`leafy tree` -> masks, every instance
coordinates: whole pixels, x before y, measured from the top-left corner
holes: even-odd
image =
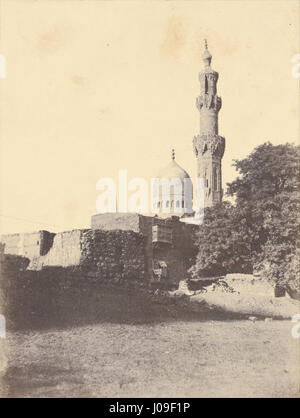
[[[196,240],[196,244],[198,251],[196,261],[190,270],[192,277],[201,277],[222,275],[232,272],[243,272],[248,273],[252,272],[252,264],[251,245],[254,237],[252,231],[250,230],[243,212],[238,209],[228,202],[224,202],[221,204],[205,210],[204,222],[199,229]]]
[[[299,217],[300,203],[300,147],[289,144],[274,146],[268,142],[258,147],[246,158],[240,161],[236,160],[234,164],[240,176],[236,180],[229,184],[227,194],[236,198],[236,206],[246,213],[247,221],[257,239],[252,242],[252,252],[254,263],[254,269],[266,278],[282,285],[290,284],[299,289],[299,282],[296,275],[295,265],[299,262],[297,248],[299,244],[298,240],[300,231]]]
[[[299,174],[300,148],[288,143],[283,145],[273,146],[270,142],[266,142],[255,149],[249,156],[242,160],[234,160],[234,165],[240,176],[236,180],[231,183],[227,184],[228,188],[227,193],[230,196],[235,196],[237,205],[247,204],[253,206],[259,202],[273,199],[277,195],[281,193],[287,193],[299,192],[300,180]]]
[[[227,195],[235,199],[235,205],[224,203],[206,210],[204,223],[200,228],[197,239],[197,243],[199,250],[196,262],[191,271],[193,276],[200,276],[222,274],[233,272],[251,272],[253,268],[270,280],[283,284],[292,283],[294,287],[299,288],[299,282],[296,275],[299,262],[298,240],[300,236],[300,227],[298,213],[300,213],[300,147],[289,144],[274,146],[268,142],[256,148],[246,159],[233,161],[239,176],[233,182],[228,184]]]
[[[270,280],[282,285],[291,285],[295,290],[300,290],[299,281],[300,254],[299,251],[300,226],[299,219],[300,204],[299,193],[294,192],[292,193],[281,193],[274,197],[272,208],[268,208],[265,212],[263,227],[267,238],[261,249],[261,253],[257,254],[254,266],[255,270],[259,271],[261,275]]]

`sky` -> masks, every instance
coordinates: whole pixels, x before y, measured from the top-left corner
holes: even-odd
[[[275,144],[299,141],[299,80],[292,76],[292,56],[300,53],[299,36],[299,2],[291,0],[229,1],[170,1],[0,0],[0,53],[6,57],[6,78],[0,79],[0,233],[28,232],[42,229],[58,231],[90,227],[90,216],[96,213],[97,181],[104,177],[118,178],[119,169],[128,170],[128,179],[139,177],[150,179],[170,162],[172,147],[176,152],[176,160],[192,177],[196,177],[196,159],[193,153],[192,139],[199,131],[199,113],[194,104],[200,92],[198,74],[203,67],[202,56],[205,37],[212,56],[212,68],[219,72],[218,93],[223,103],[219,116],[219,134],[226,138],[226,148],[223,160],[223,188],[237,176],[232,160],[244,158],[256,147],[268,140]]]

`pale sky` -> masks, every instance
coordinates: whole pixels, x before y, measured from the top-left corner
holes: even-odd
[[[219,72],[218,94],[222,97],[223,106],[219,114],[219,134],[226,137],[226,148],[223,160],[223,188],[237,176],[231,160],[243,158],[257,146],[268,140],[275,144],[299,141],[299,79],[292,77],[292,57],[300,52],[299,37],[299,1],[267,1],[138,1],[38,0],[1,0],[1,28],[0,53],[6,55],[7,77],[0,80],[1,163],[0,182],[0,233],[22,232],[43,229],[57,231],[90,227],[90,216],[96,213],[96,181],[103,176],[117,178],[118,170],[127,168],[129,177],[154,177],[170,161],[171,149],[175,148],[177,162],[192,176],[196,176],[196,159],[193,153],[192,140],[199,130],[199,114],[194,102],[200,91],[198,75],[202,68],[203,39],[207,37],[209,49],[213,56],[212,67]]]

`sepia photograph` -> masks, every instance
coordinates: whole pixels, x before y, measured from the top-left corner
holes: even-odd
[[[99,398],[101,414],[134,416],[167,415],[192,416],[199,412],[198,398],[300,398],[300,1],[287,0],[0,0],[0,398]]]

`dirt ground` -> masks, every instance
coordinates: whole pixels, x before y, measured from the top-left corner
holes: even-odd
[[[220,321],[207,320],[202,322],[196,321],[167,321],[159,323],[130,325],[104,323],[95,325],[56,330],[8,333],[6,340],[0,340],[0,344],[5,345],[8,361],[8,368],[2,379],[2,396],[17,397],[209,397],[273,397],[286,396],[298,397],[300,377],[299,362],[300,357],[299,340],[292,338],[291,331],[293,325],[290,321],[252,322],[248,320]]]

